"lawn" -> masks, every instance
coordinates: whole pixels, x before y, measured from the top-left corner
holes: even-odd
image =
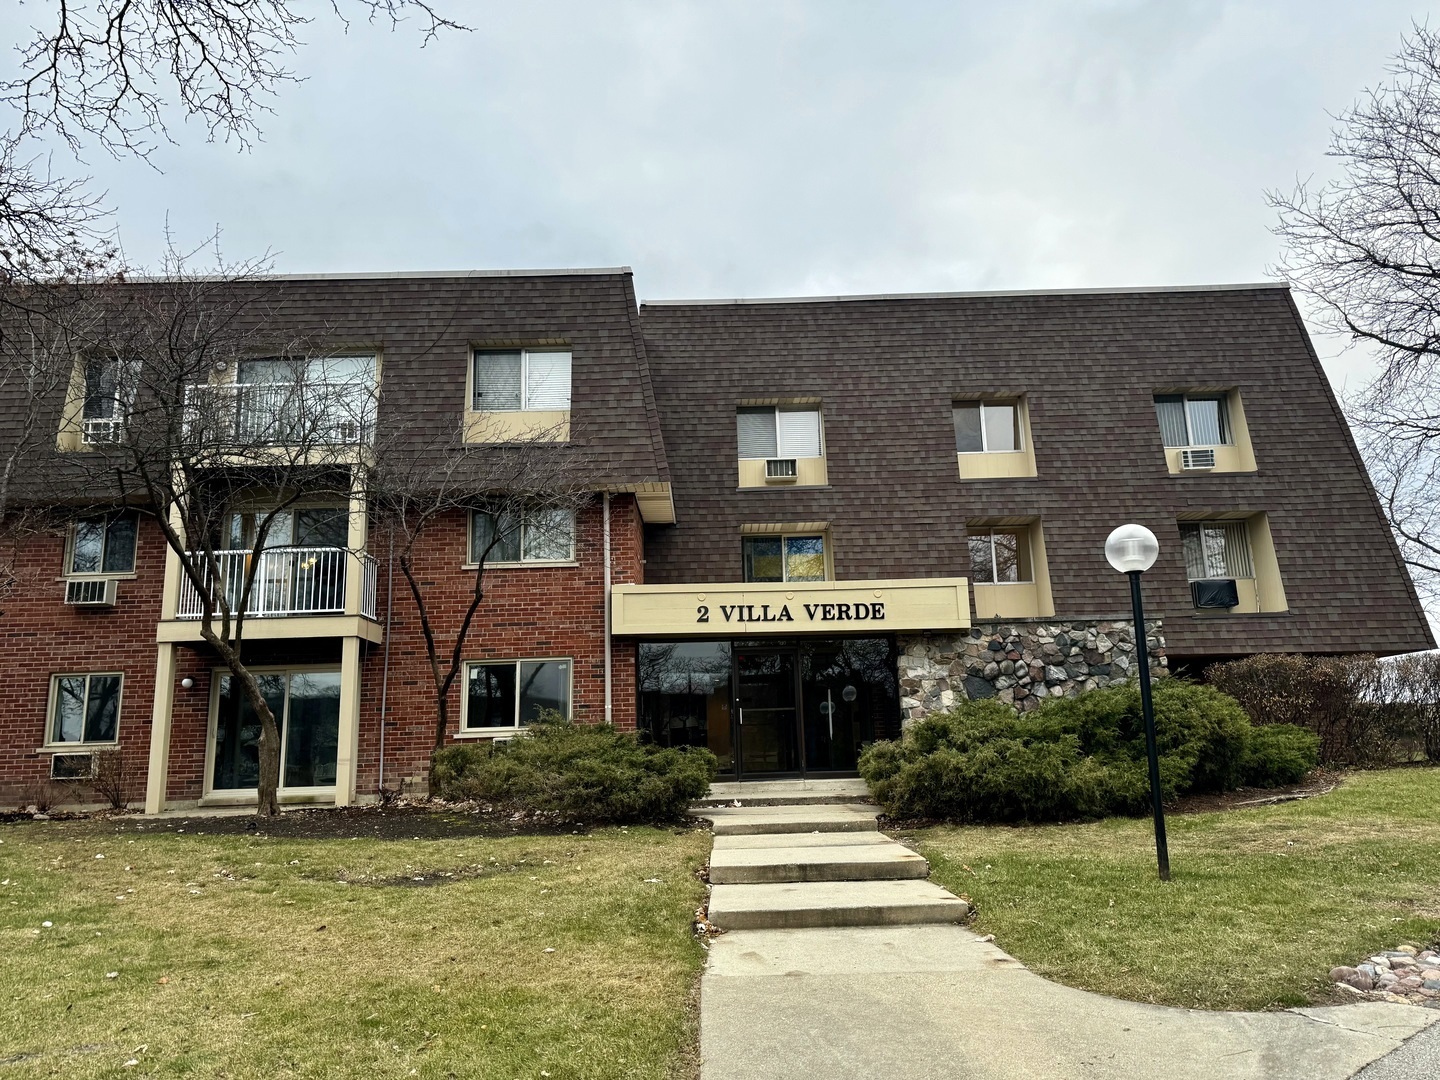
[[[1069,985],[1140,1001],[1218,1009],[1249,1009],[1298,1005],[1327,998],[1329,969],[1406,941],[1420,946],[1440,940],[1440,768],[1411,768],[1352,774],[1330,794],[1263,808],[1170,816],[1168,828],[1172,881],[1157,881],[1151,820],[1113,819],[1091,824],[1018,827],[936,827],[910,832],[943,885],[974,898],[978,911],[975,927],[1033,970]]]
[[[0,827],[0,1070],[4,1077],[454,1077],[535,1078],[669,1077],[693,1074],[697,1052],[694,994],[704,954],[688,929],[704,889],[693,875],[709,853],[708,832],[633,828],[547,836],[456,836],[427,839],[283,839],[136,830],[136,818],[119,821],[25,823]]]

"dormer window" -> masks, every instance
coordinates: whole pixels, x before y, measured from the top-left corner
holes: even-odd
[[[818,458],[823,456],[821,413],[817,406],[741,407],[737,412],[737,435],[740,459],[787,459]]]
[[[127,374],[127,365],[117,357],[89,359],[85,361],[84,372],[85,381],[81,428],[83,442],[87,445],[114,443],[121,440],[131,397]]]
[[[513,350],[476,350],[474,354],[472,409],[477,412],[519,411],[568,411],[571,406],[571,385],[572,353],[567,349],[517,349]]]
[[[1226,394],[1185,394],[1181,395],[1156,395],[1154,400],[1164,447],[1203,447],[1232,445],[1233,441]]]
[[[1012,400],[988,400],[982,401],[955,402],[953,408],[957,453],[992,453],[1015,452],[1022,449],[1020,414],[1017,401]]]

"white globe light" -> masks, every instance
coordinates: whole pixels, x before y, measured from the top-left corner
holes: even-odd
[[[1141,572],[1151,569],[1159,553],[1159,543],[1153,532],[1142,526],[1128,523],[1113,530],[1105,542],[1105,554],[1108,562],[1116,570],[1122,573]]]

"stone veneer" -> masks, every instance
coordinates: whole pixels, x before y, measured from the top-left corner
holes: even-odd
[[[933,712],[951,707],[957,699],[994,697],[1023,710],[1034,709],[1045,696],[1073,696],[1084,690],[1125,683],[1138,673],[1132,619],[1016,619],[979,622],[964,634],[901,635],[897,641],[902,720],[906,724]],[[1161,620],[1148,620],[1151,678],[1168,674]]]

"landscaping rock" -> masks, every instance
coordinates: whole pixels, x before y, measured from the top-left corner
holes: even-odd
[[[1405,944],[1375,954],[1354,966],[1339,966],[1330,970],[1329,977],[1336,990],[1350,996],[1440,1009],[1440,955],[1435,948],[1422,949],[1412,944]]]
[[[1342,967],[1333,968],[1330,972],[1331,981],[1338,984],[1344,984],[1355,989],[1365,991],[1371,990],[1374,984],[1373,977],[1353,967]]]

